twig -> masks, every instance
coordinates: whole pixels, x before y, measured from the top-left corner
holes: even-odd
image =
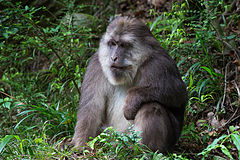
[[[45,45],[51,49],[60,61],[63,66],[66,70],[68,74],[72,75],[69,71],[67,66],[66,66],[64,62],[58,53],[57,50],[56,50],[50,45],[49,44],[47,41],[47,39],[46,39],[44,31],[36,25],[35,24],[35,23],[28,19],[36,29],[44,35],[43,38],[37,34],[36,35],[39,39],[45,43]],[[76,89],[77,89],[79,95],[80,97],[81,93],[77,85],[77,84],[73,78],[72,80],[73,82]]]
[[[235,120],[240,117],[240,115],[239,115],[234,118],[234,117],[238,111],[239,107],[235,110],[235,112],[234,113],[229,120],[225,123],[224,124],[222,127],[226,126],[227,124]],[[239,99],[240,97],[240,90],[236,82],[237,80],[238,74],[237,76],[237,71],[238,71],[236,67],[235,72],[235,74],[236,76],[234,81],[233,82],[238,94]],[[227,67],[226,65],[226,69],[227,71]]]
[[[239,108],[237,108],[234,113],[228,121],[221,126],[222,127],[226,126],[228,124],[236,119],[240,117],[240,115],[238,115],[238,116],[234,118],[234,117],[238,111]]]
[[[239,99],[240,97],[240,90],[237,83],[238,81],[238,69],[239,68],[235,67],[235,73],[236,77],[235,75],[234,85],[237,91],[238,95]]]
[[[238,95],[239,99],[240,97],[240,90],[235,80],[234,81],[234,85],[237,91]]]
[[[7,94],[7,93],[0,91],[0,93],[1,93],[19,102],[23,104],[24,106],[25,104],[24,103],[10,95]]]
[[[237,116],[231,120],[231,122],[236,120],[236,119],[240,118],[240,115]]]
[[[233,62],[230,62],[232,61],[228,62],[225,68],[225,74],[224,78],[225,76],[224,81],[224,92],[223,99],[221,104],[221,108],[224,108],[224,104],[226,96],[227,82],[227,74],[228,66]],[[216,113],[215,112],[215,114],[216,114]]]
[[[225,41],[221,39],[226,46],[231,49],[235,51],[236,54],[235,54],[237,57],[237,59],[240,59],[240,50],[239,52],[238,48],[233,48],[230,44]]]
[[[60,61],[60,62],[66,70],[68,74],[72,76],[71,72],[69,72],[69,71],[63,60],[61,58],[59,54],[58,55],[58,51],[53,48],[48,42],[45,35],[46,35],[44,31],[41,29],[43,28],[41,28],[34,23],[33,20],[30,19],[23,14],[21,12],[21,16],[23,17],[33,25],[36,30],[37,28],[37,31],[43,34],[43,38],[37,34],[36,34],[39,39],[45,43],[45,45],[51,49]],[[80,97],[81,93],[75,80],[73,78],[72,80],[74,85]],[[11,4],[11,7],[15,8],[15,6]]]
[[[212,27],[216,30],[217,34],[216,40],[217,39],[223,42],[226,46],[232,50],[236,51],[235,52],[236,58],[239,59],[240,59],[240,52],[238,48],[237,47],[233,48],[229,43],[222,39],[220,35],[221,35],[217,29],[211,21],[211,23]]]

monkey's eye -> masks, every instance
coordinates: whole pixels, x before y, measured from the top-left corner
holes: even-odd
[[[124,48],[128,48],[132,46],[131,45],[130,43],[123,42],[125,43],[121,43],[120,46]]]
[[[108,44],[110,47],[115,46],[117,45],[115,41],[114,40],[110,40],[108,43]]]

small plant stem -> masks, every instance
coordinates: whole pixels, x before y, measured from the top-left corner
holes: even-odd
[[[60,61],[63,66],[66,70],[68,74],[72,77],[71,71],[70,73],[69,70],[62,59],[61,58],[57,51],[58,50],[56,50],[47,42],[46,35],[42,29],[43,28],[39,28],[33,21],[33,20],[30,19],[23,14],[21,12],[21,16],[23,17],[32,24],[35,29],[37,29],[37,31],[43,34],[43,38],[41,38],[37,33],[36,35],[39,39],[43,41],[47,46],[48,47],[51,49]],[[81,93],[79,89],[75,80],[73,78],[72,80],[74,85],[79,95],[80,98]],[[10,3],[11,7],[15,8],[15,7],[12,3],[11,5]]]
[[[39,28],[33,21],[33,20],[30,19],[25,16],[26,15],[21,14],[25,19],[29,21],[38,32],[42,33],[43,37],[43,38],[37,34],[36,35],[41,41],[45,43],[46,46],[47,44],[47,47],[51,49],[60,61],[63,66],[66,70],[68,74],[72,77],[72,75],[69,71],[68,67],[67,67],[62,59],[58,53],[58,51],[51,46],[48,42],[46,38],[46,36],[43,30],[41,29],[43,28]],[[79,95],[80,98],[81,93],[75,80],[73,78],[72,80],[77,91]]]
[[[48,47],[52,50],[60,61],[63,66],[66,70],[69,75],[71,75],[72,78],[72,75],[69,71],[68,67],[67,67],[62,59],[58,53],[57,50],[56,50],[50,45],[49,44],[48,42],[47,44],[47,40],[45,34],[42,29],[35,25],[34,22],[33,22],[30,20],[34,27],[45,36],[42,37],[44,38],[40,37],[37,33],[37,37],[44,42],[47,46]],[[73,78],[72,80],[77,91],[80,97],[81,94],[76,82]]]
[[[7,93],[0,91],[0,93],[1,93],[19,102],[23,104],[24,106],[25,104],[24,103],[10,95],[7,94]]]
[[[228,66],[233,62],[229,61],[231,62],[228,62],[225,68],[225,72],[224,83],[224,92],[223,99],[221,104],[221,108],[224,108],[224,104],[226,96],[227,86],[227,74],[228,70],[227,72],[228,68]],[[216,114],[216,113],[215,112],[215,114]]]

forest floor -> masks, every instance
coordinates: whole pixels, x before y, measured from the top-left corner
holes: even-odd
[[[79,153],[75,154],[68,150],[64,151],[57,150],[55,146],[58,141],[72,137],[76,120],[76,112],[79,101],[81,84],[89,58],[97,50],[99,41],[110,19],[117,15],[137,17],[147,24],[156,38],[175,60],[189,91],[189,101],[185,114],[185,123],[182,131],[182,135],[174,149],[174,155],[169,154],[170,159],[240,159],[240,41],[240,0],[221,1],[215,0],[210,1],[150,0],[126,0],[72,1],[62,0],[58,2],[34,0],[17,3],[9,1],[1,1],[0,10],[1,21],[0,28],[1,37],[0,72],[0,158],[11,157],[7,159],[48,159],[54,157],[58,159],[71,159],[71,153],[75,159],[83,157]],[[146,152],[131,144],[129,149],[124,140],[130,137],[112,133],[117,137],[105,137],[97,140],[106,142],[105,148],[97,150],[93,147],[104,147],[104,145],[92,145],[93,149],[86,152],[86,156],[94,159],[118,156],[126,155],[130,157],[139,153],[143,158]],[[80,24],[82,28],[74,24],[74,13],[84,13],[89,21]],[[112,143],[117,146],[110,154],[106,146],[110,147]],[[69,19],[64,21],[65,15],[71,15]],[[123,139],[123,146],[119,145]],[[120,155],[116,154],[117,150]]]
[[[198,111],[197,115],[191,112],[186,111],[186,115],[185,126],[193,126],[190,140],[188,134],[180,138],[180,139],[175,149],[179,155],[183,153],[187,154],[189,158],[196,159],[196,155],[202,151],[216,139],[221,135],[228,134],[230,133],[229,128],[230,126],[234,126],[237,131],[240,131],[240,97],[233,99],[227,96],[226,103],[222,102],[222,109],[224,110],[224,114],[217,114],[214,106],[212,106],[213,104],[205,102],[203,110],[199,111],[198,106],[194,104],[191,107],[192,109]],[[134,17],[141,19],[146,22],[152,21],[156,19],[156,15],[161,15],[163,12],[170,11],[173,3],[177,1],[162,1],[160,0],[157,6],[147,2],[138,0],[137,1],[131,0],[126,0],[121,2],[117,10],[122,15],[126,16],[130,15]],[[233,61],[229,61],[226,57],[223,61],[223,59],[215,59],[216,63],[227,64],[223,68],[223,70],[227,70],[225,76],[225,81],[221,81],[222,90],[224,90],[224,98],[230,93],[237,91],[239,96],[240,92],[239,90],[240,86],[240,59],[234,56],[234,50],[232,47],[230,50],[224,51],[229,57],[233,57]],[[225,28],[225,32],[232,32],[236,34],[236,35],[240,33],[240,26],[236,30],[231,26],[227,27],[229,28]],[[219,155],[225,157],[220,148],[211,152],[212,155]],[[235,148],[233,144],[231,144],[233,149],[231,153],[236,158],[238,154],[237,148]],[[148,11],[155,9],[155,15],[150,15]],[[238,41],[238,45],[235,49],[239,52],[240,48],[240,41]],[[236,71],[234,66],[227,65],[231,63],[236,64],[237,68]],[[207,136],[209,140],[204,142],[201,139]],[[237,103],[238,107],[235,107]],[[207,127],[203,126],[210,125]]]

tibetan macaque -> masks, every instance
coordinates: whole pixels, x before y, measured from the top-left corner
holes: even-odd
[[[101,132],[101,128],[111,126],[120,132],[125,132],[133,123],[135,131],[141,131],[142,143],[154,151],[158,150],[161,152],[169,151],[177,141],[180,135],[183,123],[185,107],[187,103],[187,94],[185,85],[174,61],[160,45],[145,24],[135,18],[125,17],[118,17],[110,23],[100,42],[99,50],[91,57],[82,85],[81,92],[81,98],[79,108],[77,115],[77,122],[74,135],[71,143],[78,148],[84,145],[89,139],[89,137],[95,137]]]

